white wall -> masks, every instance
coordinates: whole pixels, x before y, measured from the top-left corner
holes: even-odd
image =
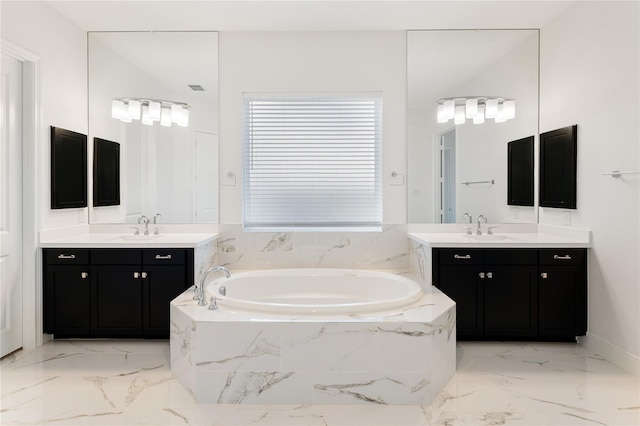
[[[42,2],[0,2],[1,10],[1,34],[3,38],[39,56],[41,60],[42,79],[41,83],[43,122],[44,126],[42,143],[37,148],[39,174],[38,178],[41,195],[41,215],[38,229],[44,229],[74,225],[87,222],[87,209],[50,210],[50,126],[60,127],[87,135],[87,98],[86,94],[87,80],[86,66],[87,56],[86,32]]]
[[[220,174],[222,183],[220,194],[220,223],[239,224],[242,220],[242,93],[247,92],[281,93],[286,92],[383,92],[383,199],[383,223],[406,223],[406,190],[404,185],[390,185],[392,170],[405,175],[405,87],[406,81],[405,32],[268,32],[234,32],[220,34]],[[236,175],[235,180],[224,178],[228,171]]]
[[[589,261],[589,336],[584,342],[607,357],[640,372],[640,176],[636,174],[617,179],[601,174],[613,170],[640,171],[639,40],[639,2],[580,2],[541,30],[541,100],[540,131],[544,132],[574,124],[578,124],[577,209],[569,211],[544,208],[541,215],[541,223],[561,224],[570,216],[571,226],[593,230],[593,245]]]

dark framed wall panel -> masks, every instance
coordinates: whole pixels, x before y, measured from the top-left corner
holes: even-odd
[[[507,181],[507,205],[530,206],[534,206],[534,136],[530,136],[525,138],[509,142],[508,145],[508,159],[507,172],[508,176]]]
[[[51,209],[57,209],[87,207],[87,136],[82,134],[51,126]]]
[[[93,207],[120,205],[120,145],[119,143],[98,138],[94,138],[93,177]]]
[[[546,207],[576,209],[577,205],[577,124],[563,128],[540,134],[540,171],[539,206]]]

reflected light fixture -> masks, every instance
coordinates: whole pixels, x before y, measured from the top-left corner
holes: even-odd
[[[485,119],[493,119],[497,123],[501,123],[511,119],[515,118],[515,100],[510,98],[482,96],[444,98],[437,100],[437,123],[446,123],[453,118],[455,124],[461,124],[465,123],[467,119],[471,119],[475,125],[485,123]]]
[[[146,125],[152,125],[157,121],[163,126],[169,127],[174,123],[182,127],[188,127],[190,105],[182,102],[141,98],[114,98],[112,101],[112,117],[128,123],[134,120],[139,120]]]

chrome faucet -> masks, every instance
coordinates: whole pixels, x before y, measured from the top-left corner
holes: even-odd
[[[144,235],[149,235],[148,225],[149,223],[149,219],[144,215],[142,215],[138,220],[138,224],[144,223],[145,228]]]
[[[469,225],[466,230],[466,235],[472,235],[471,228],[472,220],[472,216],[468,213],[464,213],[463,216],[463,218],[467,218],[468,220]]]
[[[226,278],[230,278],[230,273],[226,267],[220,266],[213,266],[208,269],[203,273],[196,291],[197,291],[196,296],[197,294],[198,305],[203,306],[207,304],[205,293],[205,285],[206,287],[205,279],[209,273],[216,271],[220,271],[224,274]]]
[[[160,213],[156,213],[153,218],[153,223],[154,225],[157,224],[157,220],[162,219],[162,215]],[[154,235],[159,235],[159,231],[158,227],[155,227],[154,231]]]
[[[480,215],[478,218],[477,223],[477,230],[476,234],[478,235],[482,235],[481,228],[481,220],[483,220],[485,224],[487,223],[487,219],[484,215]]]

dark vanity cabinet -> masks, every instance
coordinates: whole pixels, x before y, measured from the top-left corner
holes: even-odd
[[[586,249],[557,250],[553,249],[494,249],[441,248],[433,250],[433,283],[456,302],[457,336],[460,340],[569,340],[586,333]]]
[[[45,264],[44,294],[45,332],[60,337],[121,337],[144,338],[167,338],[169,334],[169,302],[193,283],[193,249],[43,249]]]

